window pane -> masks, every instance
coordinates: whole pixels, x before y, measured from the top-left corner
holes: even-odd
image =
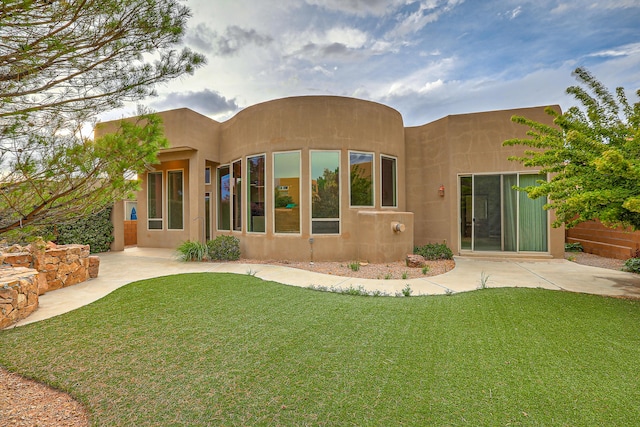
[[[247,158],[248,178],[249,205],[247,209],[248,223],[248,231],[253,232],[265,232],[265,155]]]
[[[300,233],[300,212],[299,208],[300,196],[300,153],[295,152],[293,153],[278,153],[274,154],[274,197],[275,233]]]
[[[211,193],[206,192],[208,193],[205,193],[205,237],[207,241],[211,239]]]
[[[151,172],[147,174],[147,190],[148,212],[147,216],[148,218],[148,229],[162,229],[162,172]]]
[[[206,167],[205,170],[205,184],[211,184],[211,169],[210,167]]]
[[[472,250],[472,227],[473,221],[472,198],[472,176],[460,176],[460,183],[460,245],[461,249],[465,249]]]
[[[218,207],[217,205],[218,220],[217,222],[219,230],[230,230],[230,170],[229,166],[224,166],[217,169]]]
[[[381,158],[382,168],[381,174],[382,184],[382,206],[391,207],[397,206],[396,187],[396,159],[382,156]]]
[[[519,250],[524,251],[547,251],[547,212],[543,207],[547,202],[546,197],[540,197],[536,199],[530,199],[525,191],[519,192],[519,225],[520,235]],[[530,186],[538,186],[537,180],[547,180],[544,174],[523,174],[519,176],[519,186],[524,188]]]
[[[340,215],[339,190],[339,171],[340,153],[336,151],[316,151],[311,153],[311,183],[312,205],[312,219],[339,219]],[[339,221],[330,221],[335,225],[329,228],[315,224],[321,221],[312,221],[312,233],[326,233],[335,234],[339,233]]]
[[[167,176],[168,182],[168,229],[183,229],[183,171],[169,171]]]
[[[242,202],[242,168],[241,161],[233,162],[233,230],[240,231],[242,230],[242,212],[241,208]]]
[[[312,234],[339,234],[340,230],[339,225],[340,225],[339,221],[314,220],[316,221],[312,221]]]
[[[350,154],[350,202],[351,206],[374,206],[373,191],[373,154],[352,152]]]

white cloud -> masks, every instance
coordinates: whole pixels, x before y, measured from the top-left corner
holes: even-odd
[[[406,2],[406,0],[305,0],[307,4],[314,5],[329,10],[360,16],[365,16],[369,15],[374,16],[382,16],[397,8]]]
[[[428,65],[418,70],[408,74],[386,85],[381,86],[374,94],[382,98],[398,96],[404,96],[412,94],[420,95],[443,86],[445,80],[452,70],[457,66],[457,62],[455,58],[450,57],[435,61]]]
[[[407,14],[402,14],[398,17],[399,23],[387,36],[392,39],[405,37],[405,36],[419,32],[427,25],[438,20],[441,15],[449,12],[458,5],[464,2],[464,0],[422,0],[417,11]]]
[[[609,10],[633,8],[640,8],[640,3],[636,0],[600,0],[596,1],[592,0],[574,0],[572,1],[567,1],[561,2],[555,7],[551,9],[551,13],[558,14],[567,12],[571,10],[582,9],[600,9]]]
[[[268,35],[259,33],[254,29],[247,29],[234,25],[228,26],[225,30],[223,34],[219,34],[209,28],[207,24],[201,23],[187,32],[185,39],[187,43],[192,45],[211,54],[225,56],[237,54],[243,47],[252,44],[258,46],[265,46],[273,42],[273,38]]]
[[[593,53],[587,56],[594,57],[614,57],[623,56],[636,55],[640,54],[640,43],[631,43],[611,49],[607,49]]]

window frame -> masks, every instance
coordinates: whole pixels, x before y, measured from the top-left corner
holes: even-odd
[[[269,206],[268,202],[269,198],[267,194],[267,157],[266,153],[262,153],[258,154],[245,156],[245,161],[247,174],[245,190],[246,194],[246,209],[245,207],[247,221],[246,230],[247,233],[256,234],[265,234],[266,232],[268,206]],[[263,175],[262,180],[263,186],[263,207],[264,231],[254,231],[250,221],[255,217],[249,214],[252,202],[251,197],[251,186],[250,163],[251,159],[262,157],[263,161],[263,167],[262,171]]]
[[[375,182],[376,176],[375,169],[375,152],[370,152],[354,150],[348,150],[348,158],[349,192],[349,208],[375,208],[376,204],[376,187]],[[371,168],[372,190],[371,188],[372,196],[372,201],[371,205],[352,205],[352,192],[351,169],[351,154],[354,153],[367,155],[371,155]]]
[[[167,219],[166,224],[167,230],[174,231],[184,231],[185,207],[184,195],[185,181],[185,175],[183,167],[182,169],[166,169],[166,209]],[[170,218],[172,211],[171,212],[170,193],[170,182],[171,182],[169,178],[171,174],[179,171],[181,178],[181,187],[179,191],[180,198],[181,218],[182,225],[181,228],[170,228],[171,222],[171,218]]]
[[[204,184],[207,185],[211,185],[211,173],[212,169],[211,166],[207,166],[205,167]]]
[[[342,193],[342,187],[340,173],[341,175],[341,161],[342,155],[341,150],[337,149],[333,150],[329,149],[324,150],[320,149],[309,150],[309,191],[310,196],[309,199],[309,213],[310,235],[321,235],[336,236],[341,234],[342,228],[342,205],[341,201]],[[338,218],[313,218],[313,163],[312,158],[314,153],[338,153]],[[337,233],[314,233],[313,228],[314,222],[335,222],[338,221],[338,229]]]
[[[272,170],[272,185],[270,194],[273,204],[271,208],[273,212],[272,219],[272,229],[274,235],[283,235],[298,236],[302,234],[302,221],[300,208],[302,196],[302,150],[286,150],[284,151],[276,151],[272,152],[272,162],[271,166]],[[298,153],[298,210],[299,208],[298,217],[299,226],[297,232],[278,232],[276,229],[276,215],[275,196],[276,186],[275,182],[276,178],[276,156],[282,154],[289,154],[292,153]]]
[[[228,229],[220,228],[221,220],[221,194],[222,196],[221,187],[221,178],[220,171],[225,168],[229,169],[228,170],[229,182],[229,186],[231,187],[231,173],[232,175],[231,165],[232,164],[228,163],[217,166],[216,171],[216,192],[215,190],[216,198],[216,211],[216,231],[231,231],[231,189],[229,187],[229,216],[228,221],[229,227]]]
[[[147,231],[164,231],[165,220],[164,215],[165,208],[164,203],[164,171],[159,171],[147,172],[147,184],[146,193],[147,201],[147,222]],[[149,178],[150,175],[160,175],[160,188],[159,192],[160,196],[160,208],[159,217],[150,217],[150,200],[149,193],[150,195],[149,186],[151,181]],[[160,227],[158,228],[153,228],[149,227],[151,221],[159,221]],[[158,195],[158,191],[156,189],[155,193],[156,197]]]
[[[230,162],[230,173],[231,187],[230,191],[231,195],[230,206],[230,227],[232,232],[241,233],[243,230],[243,222],[244,214],[242,205],[243,201],[243,173],[244,169],[243,164],[243,159],[241,158]],[[239,163],[240,165],[240,175],[238,184],[235,180],[239,179],[235,176],[235,165]],[[239,204],[239,218],[236,217],[236,211],[235,206],[236,200]],[[239,220],[239,225],[235,222],[237,218]],[[239,191],[239,194],[236,192]]]
[[[382,209],[398,209],[398,157],[384,154],[380,154],[380,177],[381,181],[380,190],[381,191],[380,196],[381,198],[380,203]],[[384,159],[388,159],[393,160],[394,168],[394,180],[393,197],[394,205],[384,205],[384,199],[383,195],[384,189],[384,172],[383,163]]]

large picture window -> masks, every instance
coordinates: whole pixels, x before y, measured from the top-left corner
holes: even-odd
[[[381,170],[382,192],[382,207],[397,207],[397,174],[396,159],[391,157],[381,156]]]
[[[168,171],[167,178],[168,207],[167,218],[167,228],[173,230],[179,230],[183,229],[183,170],[174,170],[172,171]]]
[[[276,233],[300,233],[300,152],[286,152],[284,153],[274,153],[273,158],[274,196],[274,218],[275,224],[274,229]]]
[[[163,176],[162,172],[149,172],[147,175],[147,190],[148,230],[163,230],[163,207],[162,203],[163,197],[163,191],[162,186]]]
[[[230,230],[230,210],[231,212],[230,199],[231,195],[230,188],[231,183],[230,178],[230,167],[228,165],[217,168],[217,191],[218,195],[217,200],[217,228],[220,230]]]
[[[311,215],[312,219],[311,226],[313,234],[339,234],[340,230],[340,183],[339,178],[340,152],[336,151],[311,151],[311,196],[312,200]]]
[[[374,207],[374,189],[373,185],[374,179],[373,171],[374,167],[374,155],[371,153],[349,152],[350,181],[350,205],[356,207]]]
[[[248,204],[247,211],[247,227],[249,232],[265,232],[265,155],[257,155],[259,156],[247,157]]]

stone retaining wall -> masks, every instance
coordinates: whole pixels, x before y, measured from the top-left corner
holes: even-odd
[[[38,307],[38,297],[48,291],[77,284],[98,276],[99,264],[99,257],[90,255],[90,247],[86,245],[57,245],[50,243],[39,242],[25,247],[16,245],[0,249],[0,329],[26,317]]]
[[[4,328],[26,317],[38,308],[39,288],[44,280],[44,275],[31,268],[5,266],[0,268],[0,329]]]

